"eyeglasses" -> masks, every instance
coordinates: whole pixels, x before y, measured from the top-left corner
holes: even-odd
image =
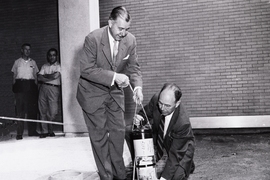
[[[176,105],[172,105],[161,103],[159,100],[158,103],[159,108],[163,108],[164,106],[165,109],[169,109],[175,106]]]

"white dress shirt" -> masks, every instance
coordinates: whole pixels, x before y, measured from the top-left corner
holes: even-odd
[[[168,127],[171,120],[172,116],[174,112],[174,111],[169,115],[165,116],[164,130],[164,138],[167,132]]]
[[[109,29],[108,27],[108,35],[109,39],[110,49],[112,58],[113,60],[113,51],[114,41],[115,41],[111,34],[110,35]],[[114,84],[116,73],[114,73],[113,79],[111,85],[112,87]],[[119,43],[119,41],[117,44],[118,47]]]

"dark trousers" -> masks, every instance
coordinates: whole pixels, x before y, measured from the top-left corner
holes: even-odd
[[[159,180],[161,176],[164,169],[166,165],[167,159],[168,161],[168,157],[169,156],[165,155],[156,163],[156,169],[157,177]],[[175,173],[172,178],[172,180],[187,180],[188,178],[185,173],[185,170],[183,168],[179,167],[177,171]]]
[[[17,80],[15,84],[16,88],[15,98],[16,116],[19,118],[33,119],[37,119],[37,114],[38,110],[37,103],[37,97],[38,93],[36,84],[35,84],[34,80],[25,80],[23,81]],[[37,124],[34,122],[27,122],[28,128],[28,135],[32,135],[32,134],[36,133],[36,128]],[[22,121],[17,121],[17,135],[23,135],[24,129],[24,122]],[[29,85],[29,88],[25,88],[28,87]]]
[[[125,179],[126,177],[125,164],[124,166],[123,154],[125,131],[124,112],[110,96],[108,96],[102,106],[93,113],[91,114],[84,111],[83,113],[85,120],[89,133],[90,139],[95,160],[97,168],[98,168],[99,174],[101,180],[112,180],[113,178],[120,179]]]

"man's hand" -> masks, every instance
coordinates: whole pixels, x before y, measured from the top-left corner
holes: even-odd
[[[124,88],[128,86],[129,84],[129,80],[128,76],[127,76],[124,74],[116,73],[115,77],[115,81],[118,85],[120,87]]]
[[[145,119],[141,116],[137,114],[136,114],[133,119],[133,121],[134,125],[139,126],[142,120],[143,122],[144,120]]]
[[[143,100],[143,96],[142,89],[141,88],[137,88],[137,90],[136,88],[133,95],[133,99],[136,104],[142,104]]]

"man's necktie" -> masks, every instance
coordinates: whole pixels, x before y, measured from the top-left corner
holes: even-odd
[[[113,52],[113,56],[112,63],[115,68],[116,62],[116,58],[118,51],[118,44],[117,43],[119,42],[115,41],[114,40]]]
[[[162,115],[161,118],[158,131],[157,146],[157,162],[160,158],[161,160],[161,158],[163,154],[163,146],[164,134],[164,130],[165,116]]]

